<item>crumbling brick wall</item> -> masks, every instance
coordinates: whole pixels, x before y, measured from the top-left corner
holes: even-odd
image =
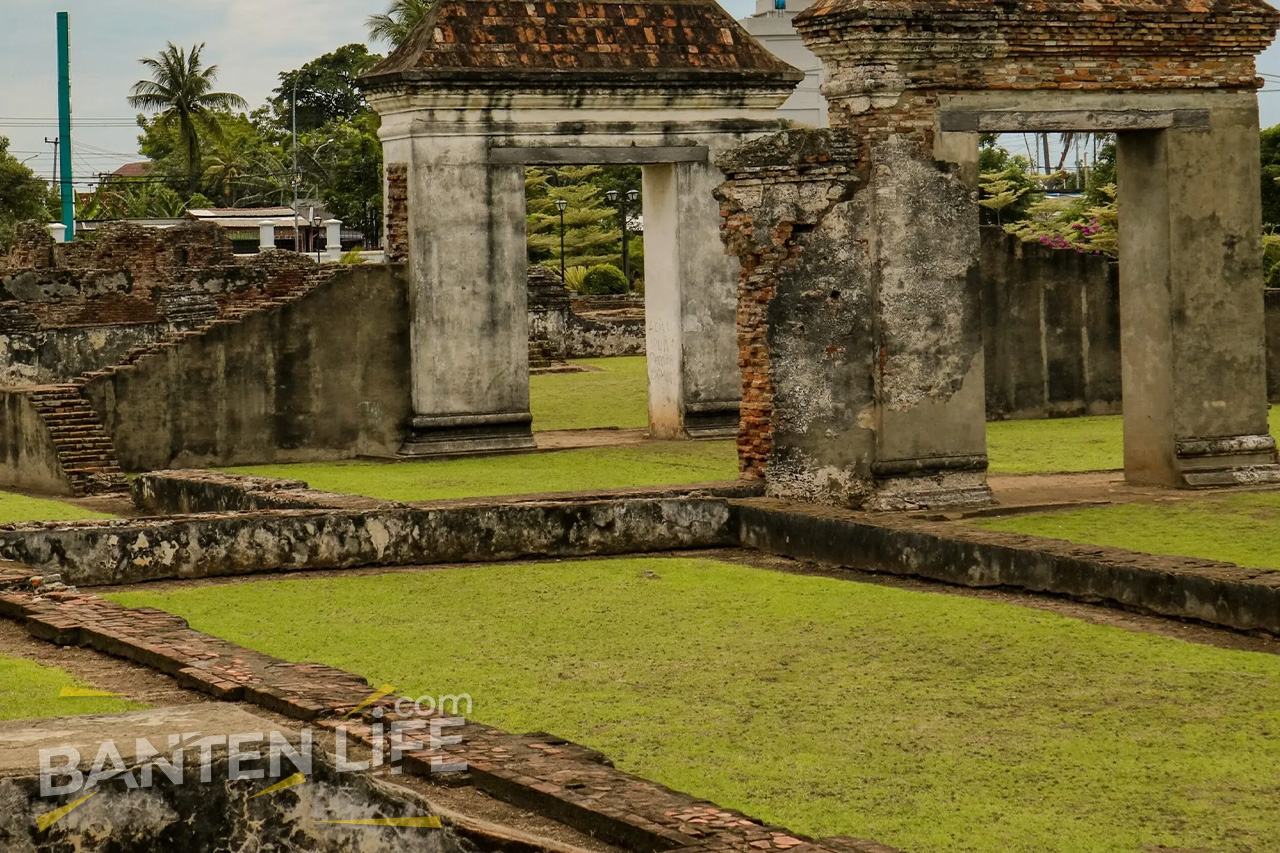
[[[785,481],[787,470],[804,467],[804,460],[776,452],[775,435],[786,431],[802,446],[805,433],[857,427],[858,414],[826,395],[778,397],[776,376],[785,375],[787,386],[821,388],[827,381],[862,387],[869,401],[872,366],[867,353],[835,342],[854,342],[859,334],[869,335],[865,312],[859,312],[858,282],[841,279],[837,266],[849,251],[859,251],[853,226],[865,213],[854,197],[860,182],[849,136],[825,131],[790,131],[753,142],[718,161],[728,180],[718,193],[725,224],[722,234],[728,251],[741,259],[737,317],[743,400],[738,442],[741,474],[750,479],[763,479],[767,467]],[[775,330],[786,327],[790,333],[776,336]]]
[[[385,241],[386,257],[388,262],[400,262],[408,259],[408,163],[388,163],[386,167],[386,211],[385,222],[386,234]]]
[[[244,259],[236,257],[223,229],[210,223],[192,223],[169,229],[149,229],[130,223],[113,223],[70,244],[55,244],[44,228],[32,223],[21,227],[16,245],[0,273],[0,385],[60,382],[114,364],[132,350],[159,340],[174,331],[194,329],[220,317],[233,316],[298,292],[317,265],[309,257],[287,252],[267,252]]]

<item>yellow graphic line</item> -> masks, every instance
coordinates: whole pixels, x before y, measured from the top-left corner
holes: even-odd
[[[377,826],[443,829],[442,819],[438,817],[416,817],[414,818],[382,819],[348,820],[318,821],[324,824],[335,824],[359,826]]]
[[[97,690],[70,687],[63,687],[59,695],[62,698],[90,698],[119,697],[121,694]]]
[[[370,705],[395,692],[395,687],[390,685],[384,685],[375,693],[346,715],[344,717],[352,717]]]
[[[37,822],[38,830],[42,833],[64,818],[77,808],[96,795],[97,791],[79,800],[48,814],[38,817]]]
[[[251,796],[250,799],[279,792],[294,787],[306,784],[307,780],[302,773],[299,773],[287,778],[267,789]]]

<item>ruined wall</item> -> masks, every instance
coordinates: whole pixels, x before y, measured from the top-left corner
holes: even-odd
[[[1268,371],[1268,396],[1271,403],[1280,403],[1280,289],[1267,289],[1265,296],[1265,308],[1268,345],[1267,355]]]
[[[387,262],[401,262],[407,260],[409,255],[408,234],[408,163],[389,163],[385,166],[386,220],[385,226],[386,232],[384,242]]]
[[[297,300],[212,326],[204,334],[184,337],[128,367],[92,377],[83,390],[112,436],[121,465],[126,471],[350,458],[359,455],[394,456],[410,413],[407,289],[402,266],[343,267],[328,281]]]
[[[27,395],[0,389],[0,488],[12,488],[47,494],[71,494],[70,483],[62,471],[51,435]]]
[[[210,223],[194,223],[164,230],[144,228],[130,223],[113,223],[72,244],[55,244],[43,229],[28,225],[23,228],[16,247],[0,269],[0,386],[64,382],[78,375],[118,363],[132,351],[161,340],[177,331],[197,329],[220,317],[233,316],[298,291],[317,267],[307,256],[272,251],[245,259],[235,258],[224,230]]]
[[[1122,408],[1118,266],[1104,257],[1024,242],[996,228],[983,228],[981,264],[983,285],[987,410],[988,419],[1054,417],[1121,413]]]
[[[874,339],[868,282],[858,274],[868,269],[866,243],[858,238],[870,212],[865,198],[857,195],[859,180],[838,143],[836,131],[790,131],[752,143],[719,161],[730,178],[719,194],[726,219],[724,238],[728,249],[743,262],[737,315],[743,400],[738,442],[741,472],[754,480],[769,474],[769,493],[780,496],[840,494],[843,501],[856,502],[865,496],[857,476],[871,474],[864,461],[872,455],[874,424],[866,419],[865,410],[873,404]],[[844,439],[839,450],[828,446],[828,434],[840,434]],[[840,397],[822,391],[833,386],[846,390]]]
[[[646,329],[643,302],[630,298],[573,296],[556,275],[540,266],[530,268],[528,302],[530,334],[530,365],[536,368],[571,359],[599,358],[646,354]]]

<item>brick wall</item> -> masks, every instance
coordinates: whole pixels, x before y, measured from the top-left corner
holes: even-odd
[[[210,223],[193,223],[166,230],[144,228],[130,223],[113,223],[71,244],[55,244],[44,229],[34,224],[23,225],[15,248],[0,271],[0,385],[55,383],[115,364],[133,350],[155,342],[176,331],[194,329],[220,317],[234,316],[299,292],[318,267],[309,257],[288,252],[268,252],[246,258],[236,258],[224,230]]]
[[[398,262],[406,260],[408,256],[408,165],[404,163],[388,163],[386,167],[386,236],[385,241],[387,262]]]

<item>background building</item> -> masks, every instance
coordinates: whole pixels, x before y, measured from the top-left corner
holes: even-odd
[[[823,78],[821,61],[805,47],[794,26],[794,20],[798,13],[813,5],[814,0],[757,0],[756,13],[740,21],[749,33],[771,52],[792,66],[805,72],[806,78],[799,85],[792,96],[779,111],[782,117],[810,127],[824,127],[828,125],[827,104],[820,91]]]

